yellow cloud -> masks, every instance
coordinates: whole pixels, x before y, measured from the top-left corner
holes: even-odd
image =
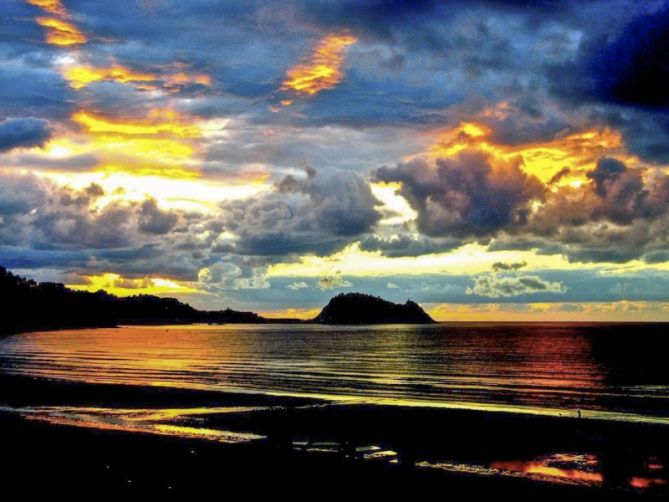
[[[155,109],[150,112],[148,119],[130,119],[124,120],[108,118],[85,111],[76,112],[72,116],[72,120],[85,127],[88,132],[96,134],[110,133],[131,136],[143,135],[147,136],[164,135],[172,135],[183,138],[192,138],[200,136],[200,130],[197,126],[186,122],[186,118],[169,109]]]
[[[86,36],[74,25],[64,20],[52,17],[37,17],[36,22],[46,30],[45,37],[47,43],[54,45],[66,46],[84,44],[87,40]]]
[[[141,294],[149,294],[153,295],[177,293],[182,294],[200,292],[188,283],[171,279],[158,277],[132,278],[125,278],[118,274],[114,273],[106,273],[98,275],[84,276],[84,284],[71,284],[67,287],[78,290],[94,292],[100,290],[119,296],[129,296]]]
[[[342,66],[347,49],[358,40],[354,36],[348,35],[328,35],[319,41],[308,60],[289,69],[280,90],[296,92],[296,94],[309,95],[317,94],[323,90],[332,88],[341,82],[344,76]],[[293,100],[283,100],[284,107],[291,104]]]
[[[99,170],[107,172],[130,172],[146,175],[158,175],[177,178],[192,178],[200,176],[195,168],[195,140],[202,135],[200,128],[186,117],[181,116],[170,110],[152,110],[147,119],[112,119],[84,111],[75,112],[72,116],[72,120],[83,127],[86,133],[90,149],[100,160]]]
[[[191,74],[181,71],[164,75],[153,73],[135,71],[118,64],[105,67],[98,67],[74,64],[65,66],[62,71],[63,76],[69,83],[72,88],[79,90],[93,83],[103,81],[111,81],[125,84],[130,82],[140,89],[155,90],[160,88],[162,83],[163,88],[169,91],[174,91],[183,86],[190,84],[211,85],[211,77],[203,73]]]
[[[113,65],[109,67],[75,66],[68,67],[63,71],[63,75],[73,89],[81,89],[92,83],[100,81],[113,81],[121,83],[136,82],[151,82],[157,79],[156,75],[148,73],[135,72],[127,68],[120,65]]]

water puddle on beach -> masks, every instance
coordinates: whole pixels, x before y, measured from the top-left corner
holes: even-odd
[[[264,436],[251,433],[222,430],[199,426],[208,416],[224,414],[236,414],[267,410],[269,407],[224,407],[190,408],[146,409],[100,408],[94,407],[35,407],[33,408],[9,409],[3,410],[16,412],[25,418],[31,420],[43,421],[52,424],[105,430],[173,436],[190,439],[204,439],[229,444],[248,443],[264,439]]]
[[[359,445],[343,444],[339,442],[328,441],[294,440],[292,443],[293,452],[311,454],[322,454],[342,456],[350,460],[376,461],[394,464],[399,463],[399,455],[396,451],[377,445]]]
[[[469,460],[457,459],[416,459],[411,462],[418,469],[440,470],[449,473],[474,476],[524,479],[534,482],[596,487],[608,486],[629,491],[649,493],[667,489],[669,474],[667,459],[650,456],[644,458],[626,459],[616,458],[607,460],[594,453],[559,452],[528,458],[506,458]],[[15,413],[29,420],[43,421],[50,424],[112,431],[151,434],[212,441],[225,444],[246,444],[269,439],[265,435],[215,428],[220,418],[249,413],[273,411],[284,408],[273,406],[243,406],[164,408],[118,408],[62,406],[43,406],[39,407],[13,408],[2,407],[0,411]],[[403,453],[390,445],[313,438],[309,436],[293,436],[290,445],[292,452],[297,455],[330,456],[353,462],[374,462],[391,466],[403,463]],[[612,470],[612,461],[619,463]]]
[[[530,459],[514,460],[494,460],[487,462],[475,463],[451,461],[436,462],[430,461],[423,461],[416,464],[419,468],[437,469],[449,472],[486,476],[497,476],[529,479],[533,481],[573,485],[600,487],[608,483],[615,482],[619,488],[626,488],[639,491],[648,490],[667,485],[665,465],[659,460],[651,457],[639,463],[634,472],[614,481],[607,480],[600,456],[588,453],[553,453]]]

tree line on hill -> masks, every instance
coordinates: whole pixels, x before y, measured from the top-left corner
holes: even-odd
[[[41,283],[16,275],[0,266],[0,296],[3,308],[0,317],[0,335],[30,331],[67,328],[110,327],[122,324],[189,324],[196,323],[225,324],[229,323],[310,322],[325,324],[386,324],[397,323],[430,324],[435,322],[418,304],[409,300],[403,304],[392,303],[381,298],[361,293],[345,293],[333,297],[316,318],[310,321],[303,321],[295,319],[267,319],[253,312],[245,312],[229,309],[214,311],[202,311],[176,299],[145,295],[119,297],[103,291],[91,292],[73,290],[60,283],[46,282]]]

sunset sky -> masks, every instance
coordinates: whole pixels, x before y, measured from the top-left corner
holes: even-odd
[[[3,0],[0,4],[0,264],[19,274],[93,291],[101,288],[120,295],[147,293],[177,297],[201,309],[235,308],[275,315],[311,316],[335,293],[358,290],[396,301],[414,299],[439,320],[669,320],[669,2],[665,1],[368,0],[239,1],[191,0]]]

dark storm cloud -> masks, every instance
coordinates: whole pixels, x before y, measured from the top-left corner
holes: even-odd
[[[140,231],[151,234],[163,235],[171,231],[177,223],[179,218],[176,213],[161,210],[158,206],[155,200],[150,199],[143,202],[139,209],[139,227]]]
[[[544,190],[543,184],[537,179],[523,172],[517,163],[509,163],[493,168],[487,156],[477,153],[461,153],[455,158],[437,159],[434,167],[421,158],[392,168],[383,167],[375,171],[374,178],[379,181],[402,183],[401,193],[418,213],[417,223],[420,231],[429,236],[465,236],[488,237],[501,229],[524,225],[527,220],[530,202],[542,197]]]
[[[648,162],[669,162],[669,99],[665,90],[669,84],[669,69],[664,55],[669,48],[669,8],[664,0],[644,2],[595,2],[582,8],[574,17],[582,27],[582,38],[576,55],[562,63],[547,62],[545,72],[548,77],[548,87],[559,99],[565,108],[572,106],[590,111],[593,123],[611,126],[621,131],[628,148]]]
[[[378,203],[372,194],[368,183],[358,173],[333,169],[318,171],[309,168],[304,176],[297,178],[291,175],[287,176],[277,184],[276,190],[251,200],[229,202],[222,205],[225,227],[240,237],[234,244],[234,250],[240,254],[261,255],[281,255],[310,252],[325,254],[356,240],[360,235],[370,230],[381,216],[374,207]]]
[[[41,147],[49,140],[52,134],[52,127],[48,120],[29,117],[27,118],[6,118],[0,122],[0,152],[8,151],[17,148]]]
[[[628,149],[646,161],[656,163],[669,163],[669,114],[663,110],[654,112],[646,109],[642,109],[617,106],[604,112],[595,114],[595,120],[600,123],[608,125],[621,131]]]
[[[424,44],[435,43],[431,38],[435,34],[415,29],[431,19],[442,19],[460,11],[468,9],[475,12],[482,7],[488,7],[525,14],[536,14],[556,11],[558,7],[557,3],[550,0],[457,0],[446,2],[435,0],[372,0],[361,2],[354,0],[346,0],[338,2],[305,0],[297,3],[303,20],[325,26],[351,30],[357,33],[384,39],[395,39],[401,30],[414,31],[416,40]],[[568,8],[571,1],[562,2],[559,7],[563,10]]]
[[[644,107],[669,109],[669,63],[666,58],[669,51],[669,8],[633,19],[617,36],[593,45],[588,69],[593,79],[593,92],[604,100],[620,104]]]

